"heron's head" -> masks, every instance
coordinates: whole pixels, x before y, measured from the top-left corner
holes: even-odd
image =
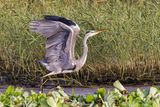
[[[87,31],[86,34],[88,37],[91,37],[100,33],[103,32],[108,31],[106,30],[89,30],[91,31]]]

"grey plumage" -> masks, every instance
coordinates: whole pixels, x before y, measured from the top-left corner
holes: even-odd
[[[54,72],[58,71],[74,69],[75,65],[72,65],[71,60],[70,56],[69,58],[70,51],[68,49],[70,45],[69,43],[67,46],[67,42],[70,38],[69,37],[71,31],[69,30],[71,29],[64,28],[62,27],[63,23],[59,22],[52,21],[48,20],[41,20],[37,21],[33,21],[30,23],[30,27],[31,31],[38,33],[39,33],[43,36],[46,37],[46,47],[45,62],[43,61],[40,62],[50,71],[54,71]]]

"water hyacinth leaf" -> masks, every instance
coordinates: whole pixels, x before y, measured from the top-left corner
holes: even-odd
[[[133,95],[134,94],[128,96],[128,103],[131,104],[133,103],[134,97],[133,99]]]
[[[57,101],[58,103],[58,100],[62,98],[59,92],[55,91],[52,91],[51,93],[56,103]]]
[[[94,106],[91,107],[99,107],[99,105],[97,104],[94,105]]]
[[[67,104],[62,104],[62,106],[56,106],[59,107],[73,107]]]
[[[152,98],[156,93],[158,90],[157,88],[153,87],[151,87],[149,92],[149,96],[150,94]]]
[[[94,107],[94,103],[95,105],[94,101],[92,101],[89,106],[90,107]]]
[[[106,89],[104,88],[99,88],[98,90],[97,88],[97,93],[101,95],[102,97],[105,96],[106,92]]]
[[[153,96],[153,98],[157,99],[155,98],[159,99],[158,98],[160,99],[160,93],[156,92],[158,93]]]
[[[13,93],[5,93],[5,92],[0,94],[0,107],[23,107],[21,106],[28,107],[160,107],[160,92],[158,88],[152,88],[149,90],[146,89],[146,90],[138,88],[139,89],[130,92],[127,96],[119,92],[121,91],[116,88],[114,90],[110,91],[103,97],[102,97],[100,92],[96,92],[92,95],[93,94],[89,94],[85,96],[77,95],[69,97],[69,99],[65,99],[67,98],[61,94],[60,94],[59,90],[50,91],[47,95],[44,93],[36,93],[34,92],[30,94],[29,92],[25,91],[19,92],[21,91],[16,92],[14,91],[10,91]],[[64,92],[68,97],[70,95],[68,95]],[[51,95],[54,93],[56,95]]]
[[[157,107],[160,107],[160,99],[155,99],[155,103],[159,106]]]
[[[87,93],[85,101],[88,103],[92,103],[90,102],[94,101],[94,97],[92,95],[88,94]]]
[[[50,107],[57,107],[57,105],[54,99],[52,98],[54,97],[48,97],[47,100],[48,105],[50,105]]]
[[[98,99],[98,95],[97,94],[93,94],[93,96],[95,100]]]
[[[61,98],[61,97],[60,93],[56,91],[52,91],[52,96],[56,98],[57,96],[57,98]]]
[[[36,95],[36,92],[32,90],[31,91],[31,95]]]
[[[142,99],[140,100],[144,100],[145,95],[144,94],[142,90],[138,88],[137,91],[137,95]]]
[[[24,92],[23,95],[24,98],[26,98],[30,95],[29,94],[28,92]]]
[[[143,90],[144,97],[146,98],[148,96],[149,92],[149,90]]]
[[[17,87],[15,90],[15,92],[21,94],[23,92],[23,88]]]
[[[49,104],[48,104],[46,99],[42,99],[40,102],[40,107],[50,107]]]
[[[133,103],[131,103],[133,104],[128,106],[130,107],[140,107],[139,103],[137,102]]]
[[[57,107],[63,107],[63,104],[59,102],[57,103]]]
[[[118,89],[115,88],[114,90],[114,94],[115,92],[118,97],[122,97],[123,96]]]
[[[114,95],[111,93],[107,95],[109,96],[106,97],[106,105],[108,105],[108,107],[109,107],[115,103]]]
[[[37,107],[37,103],[35,102],[31,102],[26,106],[29,107]]]
[[[72,96],[75,96],[75,91],[73,87],[72,90]]]
[[[4,105],[1,101],[0,103],[0,107],[4,107]]]
[[[58,90],[59,93],[64,97],[68,99],[70,97],[62,90]]]
[[[105,101],[102,106],[103,107],[110,107],[108,103],[108,102]]]
[[[114,82],[113,85],[113,86],[122,92],[125,91],[127,91],[120,82],[119,80],[118,80]]]
[[[84,97],[82,96],[78,96],[77,99],[78,102],[83,102],[84,101]]]
[[[10,86],[6,89],[5,93],[14,93],[14,87],[12,86]]]
[[[160,107],[160,105],[155,101],[153,101],[153,107]]]

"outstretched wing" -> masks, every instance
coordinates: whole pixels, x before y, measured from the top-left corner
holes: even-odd
[[[73,32],[71,33],[74,35],[69,36],[67,43],[68,42],[67,44],[69,45],[67,45],[69,50],[70,50],[70,53],[69,51],[71,59],[74,60],[75,60],[74,50],[75,48],[76,38],[77,40],[76,36],[79,35],[80,29],[78,25],[73,21],[69,19],[63,18],[65,17],[55,16],[49,15],[45,15],[44,18],[46,20],[48,20],[60,22],[68,26],[72,29]]]
[[[50,71],[58,71],[67,70],[71,70],[75,68],[75,65],[72,64],[71,51],[71,47],[72,43],[70,43],[71,38],[70,40],[69,37],[70,39],[73,35],[73,32],[71,28],[67,25],[59,21],[55,21],[49,20],[43,19],[45,20],[41,20],[33,21],[30,23],[30,27],[31,31],[38,33],[45,37],[46,37],[46,49],[45,60],[41,61],[42,64]]]

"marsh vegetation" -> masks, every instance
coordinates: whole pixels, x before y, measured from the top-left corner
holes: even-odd
[[[81,31],[76,48],[76,56],[79,57],[82,51],[82,39],[83,35],[87,30],[94,29],[108,29],[108,33],[103,33],[98,36],[93,38],[88,42],[89,48],[89,55],[86,64],[80,72],[71,74],[55,76],[57,78],[63,77],[66,80],[71,80],[75,79],[80,82],[86,84],[97,82],[102,83],[112,81],[117,79],[125,81],[127,80],[148,81],[148,80],[154,82],[159,80],[160,76],[160,2],[157,0],[88,0],[26,0],[0,0],[0,76],[8,76],[9,81],[16,83],[17,82],[27,84],[27,83],[31,84],[38,80],[40,76],[44,75],[47,71],[35,61],[42,59],[45,51],[44,46],[45,40],[41,37],[36,34],[29,31],[28,25],[31,20],[43,18],[43,15],[57,15],[67,17],[73,20],[79,24]]]

